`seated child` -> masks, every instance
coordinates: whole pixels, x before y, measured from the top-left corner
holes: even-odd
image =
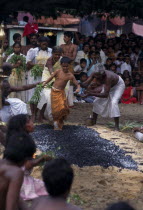
[[[80,64],[75,66],[74,69],[74,75],[77,80],[81,79],[80,78],[80,73],[85,72],[87,72],[87,67],[86,69],[87,61],[87,60],[83,58],[80,60]]]
[[[33,167],[37,166],[39,164],[44,161],[51,160],[51,157],[49,157],[46,155],[42,156],[40,158],[34,159],[33,158],[29,159],[28,164],[26,162],[22,167],[24,171],[24,178],[20,194],[23,200],[30,200],[36,198],[41,195],[47,195],[47,193],[45,189],[44,184],[42,181],[31,176],[30,175],[32,171]],[[32,120],[30,116],[25,114],[20,114],[16,116],[13,116],[8,123],[7,130],[6,141],[6,145],[8,144],[10,140],[10,136],[14,134],[22,131],[28,134],[34,131],[34,125]]]
[[[114,73],[117,73],[117,68],[116,64],[112,63],[110,66],[110,69],[108,69]]]
[[[0,161],[0,209],[5,210],[12,209],[10,210],[23,209],[20,202],[20,190],[22,185],[24,173],[21,167],[29,161],[33,156],[36,151],[36,146],[31,136],[25,133],[20,132],[20,133],[10,136],[9,141],[6,148],[4,152],[4,159]]]
[[[121,103],[128,104],[137,103],[137,99],[134,97],[133,96],[133,87],[131,85],[131,79],[129,78],[127,78],[124,80],[125,84],[125,89],[123,94],[121,98]]]
[[[77,207],[67,203],[67,201],[66,201],[69,195],[73,181],[74,175],[72,167],[68,163],[66,160],[62,159],[56,159],[48,162],[45,166],[42,174],[43,180],[45,184],[46,189],[49,194],[49,196],[42,196],[34,200],[33,203],[31,207],[31,210],[79,210],[81,209]]]

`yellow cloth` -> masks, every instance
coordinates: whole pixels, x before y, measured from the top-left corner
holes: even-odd
[[[66,120],[66,118],[69,113],[69,108],[68,106],[66,97],[65,92],[64,90],[60,90],[53,88],[52,87],[51,94],[51,100],[52,114],[54,121],[63,121],[65,118]]]
[[[14,68],[13,67],[12,72],[9,78],[9,82],[11,86],[13,86],[17,87],[22,86],[26,84],[25,76],[25,72],[23,72],[25,71],[21,72],[21,76],[19,79],[16,73],[16,69]],[[26,94],[25,91],[20,91],[22,92],[12,92],[9,96],[9,98],[18,98],[25,102],[26,98]]]

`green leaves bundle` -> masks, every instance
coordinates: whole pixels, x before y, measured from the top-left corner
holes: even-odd
[[[34,93],[30,101],[28,102],[31,104],[38,104],[39,101],[41,96],[41,92],[43,88],[42,84],[40,84],[36,86]]]
[[[16,70],[16,72],[18,79],[21,79],[21,75],[22,73],[26,68],[26,58],[20,55],[17,55],[15,54],[7,61],[12,64],[17,64],[19,60],[20,62],[21,60],[22,65],[20,65],[20,66],[15,68]]]
[[[5,51],[5,55],[8,56],[13,53],[13,49],[14,48],[10,47]]]
[[[35,64],[31,70],[31,76],[35,77],[33,78],[36,79],[37,77],[41,77],[42,76],[43,68],[44,67],[42,67],[37,64],[36,65]]]

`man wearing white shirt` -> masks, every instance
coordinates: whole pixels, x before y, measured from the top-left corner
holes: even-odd
[[[125,61],[121,66],[121,74],[123,74],[125,70],[129,71],[130,77],[132,73],[132,69],[130,63],[130,58],[127,54],[125,57]]]
[[[101,62],[103,65],[106,63],[106,59],[107,59],[104,52],[101,48],[102,48],[102,43],[99,39],[96,43],[96,47],[99,52],[100,52]]]

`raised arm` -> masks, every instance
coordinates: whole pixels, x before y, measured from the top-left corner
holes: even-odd
[[[44,86],[45,85],[51,81],[55,76],[56,78],[57,73],[58,75],[59,70],[58,70],[54,72],[53,72],[49,78],[44,82]]]

